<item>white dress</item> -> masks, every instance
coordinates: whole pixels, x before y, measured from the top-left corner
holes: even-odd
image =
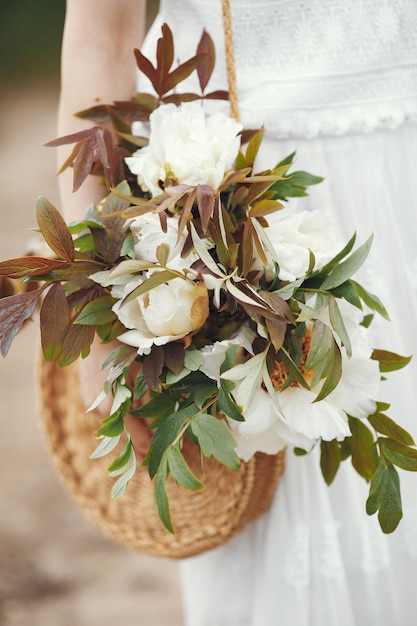
[[[361,242],[373,231],[375,244],[361,281],[384,301],[393,322],[377,321],[373,345],[405,354],[415,353],[414,363],[404,370],[394,373],[383,386],[381,400],[393,403],[389,414],[417,437],[417,0],[231,0],[241,120],[247,128],[266,127],[267,135],[259,167],[270,167],[296,149],[297,167],[325,177],[325,182],[311,189],[310,196],[299,201],[300,208],[324,208],[332,211],[341,234],[346,241],[356,229]],[[300,458],[288,451],[286,471],[269,512],[226,546],[181,563],[186,626],[412,626],[416,625],[417,539],[417,474],[401,472],[404,518],[393,536],[382,535],[376,518],[365,515],[367,485],[346,462],[332,487],[325,486],[315,454]],[[221,0],[162,0],[159,18],[148,36],[145,49],[152,52],[163,20],[172,27],[178,60],[192,56],[204,26],[215,40],[218,61],[211,88],[226,88]]]

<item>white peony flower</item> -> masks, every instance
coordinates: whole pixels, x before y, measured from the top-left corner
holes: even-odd
[[[186,239],[186,230],[178,240],[178,218],[174,216],[167,218],[167,232],[163,231],[158,214],[150,212],[130,220],[129,225],[135,241],[134,250],[136,259],[146,260],[155,263],[157,262],[156,251],[160,244],[167,244],[170,249],[167,264],[169,268],[179,271],[190,267],[193,262],[198,258],[196,254],[190,254],[185,260],[180,256]]]
[[[371,359],[371,349],[368,342],[368,331],[360,324],[361,312],[345,301],[338,301],[341,312],[351,344],[352,356],[348,357],[345,348],[341,346],[342,364],[342,376],[336,388],[323,400],[314,402],[322,386],[322,381],[311,391],[294,384],[282,390],[276,389],[274,398],[259,385],[250,403],[244,410],[245,423],[228,420],[238,445],[237,454],[246,461],[257,451],[275,453],[282,447],[281,443],[310,450],[318,439],[329,441],[334,439],[341,440],[350,435],[348,415],[362,420],[375,411],[380,382],[380,374],[378,362]],[[232,393],[238,404],[241,393],[252,382],[243,375],[237,376],[236,369],[232,380],[240,379]],[[324,309],[319,316],[322,322],[330,325],[328,309]],[[278,368],[276,379],[284,382],[285,377]],[[227,372],[222,376],[227,379]]]
[[[150,116],[150,136],[148,146],[136,151],[131,157],[125,158],[130,171],[138,176],[138,182],[144,190],[151,192],[154,197],[161,193],[160,182],[168,181],[190,185],[207,184],[216,190],[223,179],[225,173],[233,164],[240,148],[240,139],[238,135],[243,126],[223,113],[218,112],[206,117],[203,107],[195,103],[187,103],[177,107],[173,103],[158,107]]]
[[[315,269],[320,269],[340,251],[341,247],[340,242],[335,238],[332,220],[327,213],[320,211],[308,211],[296,212],[287,208],[273,214],[268,220],[270,225],[265,229],[265,233],[271,243],[273,249],[275,261],[279,264],[280,269],[279,278],[286,281],[293,281],[305,274],[309,265],[309,249],[313,252],[316,260]]]
[[[236,453],[242,460],[247,461],[257,452],[262,452],[268,454],[276,454],[288,445],[298,446],[304,449],[311,449],[311,442],[306,437],[297,432],[284,422],[277,408],[269,394],[260,387],[256,392],[253,401],[244,414],[245,422],[227,419],[237,444]]]
[[[225,340],[217,342],[213,344],[204,346],[200,351],[203,358],[203,363],[200,369],[205,375],[218,382],[220,379],[220,368],[225,358],[227,349],[233,345],[241,345],[248,353],[252,354],[252,345],[253,341],[257,335],[247,324],[243,324],[235,336]]]
[[[176,278],[122,305],[122,300],[118,301],[112,308],[120,320],[129,330],[118,337],[119,341],[138,348],[138,355],[149,354],[153,345],[162,345],[183,338],[188,334],[197,330],[203,325],[209,315],[208,292],[202,283],[194,283],[181,278]],[[138,277],[133,281],[129,282],[124,289],[124,297],[144,281],[142,277]]]

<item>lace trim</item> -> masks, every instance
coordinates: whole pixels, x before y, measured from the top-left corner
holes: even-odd
[[[410,121],[417,121],[417,2],[412,0],[270,0],[232,0],[231,4],[241,119],[247,127],[255,127],[264,123],[271,135],[282,138],[290,136],[311,137],[323,134],[343,134],[349,132],[369,132],[379,127],[393,128]],[[223,29],[220,0],[184,0],[180,3],[161,0],[161,20],[169,23],[174,32],[178,58],[182,59],[192,54],[204,26],[214,38],[218,57],[212,88],[225,88],[227,83],[224,56]]]

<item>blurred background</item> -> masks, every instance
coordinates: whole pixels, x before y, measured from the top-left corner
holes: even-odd
[[[27,324],[24,331],[15,341],[6,359],[0,361],[0,626],[109,626],[119,622],[127,626],[178,626],[182,624],[177,567],[175,563],[134,553],[109,542],[91,527],[69,500],[51,466],[40,432],[34,378],[34,367],[37,326],[35,322]],[[1,209],[0,260],[24,255],[31,238],[29,228],[35,226],[35,203],[38,195],[42,194],[59,207],[56,179],[55,150],[42,147],[45,142],[56,137],[56,114],[59,90],[59,57],[65,9],[65,0],[0,0],[0,205]],[[149,23],[155,13],[156,3],[150,2]]]

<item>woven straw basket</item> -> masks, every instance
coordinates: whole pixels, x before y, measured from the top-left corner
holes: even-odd
[[[255,519],[268,508],[280,477],[284,469],[284,453],[272,456],[259,453],[238,472],[231,471],[213,459],[205,459],[203,477],[197,446],[184,442],[184,453],[192,469],[206,485],[202,490],[193,492],[179,487],[170,477],[167,488],[175,534],[171,534],[162,525],[154,508],[153,485],[146,470],[137,472],[129,484],[126,494],[116,500],[112,500],[110,494],[113,481],[105,472],[109,462],[108,458],[91,460],[89,456],[97,445],[94,433],[98,426],[98,415],[87,414],[80,398],[78,372],[78,363],[62,369],[41,359],[39,363],[39,390],[43,428],[54,463],[66,487],[76,504],[96,527],[108,538],[129,548],[157,556],[175,558],[183,558],[195,555],[226,543],[249,522]]]

